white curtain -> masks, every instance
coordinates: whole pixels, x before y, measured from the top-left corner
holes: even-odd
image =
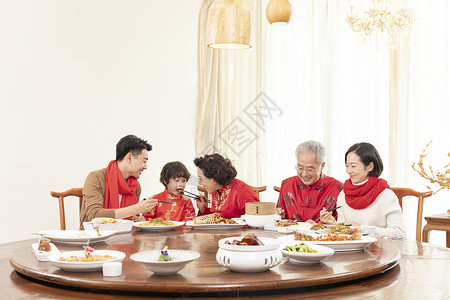
[[[361,36],[350,29],[345,19],[352,5],[357,12],[366,11],[372,0],[313,0],[291,1],[292,9],[291,22],[286,26],[271,26],[265,18],[265,8],[270,0],[252,1],[253,10],[252,49],[243,51],[212,50],[205,46],[202,33],[207,2],[200,18],[200,100],[197,139],[197,154],[215,151],[227,154],[238,167],[238,176],[252,184],[268,185],[268,190],[260,195],[263,201],[276,201],[278,195],[271,186],[279,186],[283,179],[295,175],[294,166],[296,162],[294,151],[299,143],[311,139],[320,141],[328,148],[325,173],[342,181],[348,179],[345,169],[344,154],[352,144],[363,141],[372,143],[379,151],[385,166],[382,177],[388,180],[391,186],[412,188],[421,191],[426,190],[425,185],[429,183],[412,170],[411,165],[417,160],[424,146],[432,139],[431,154],[426,158],[436,171],[442,171],[449,161],[447,154],[450,150],[449,128],[450,98],[449,84],[450,80],[450,8],[447,0],[424,1],[415,0],[410,3],[416,14],[416,19],[410,36],[401,38],[401,44],[394,50],[381,43],[363,44]],[[241,153],[235,153],[221,137],[221,133],[238,117],[256,133],[257,139]],[[424,215],[443,213],[449,208],[450,191],[444,190],[425,201]],[[408,237],[414,239],[416,204],[408,202],[404,208]],[[433,232],[431,238],[444,239],[444,232]],[[394,5],[404,4],[405,0],[393,0]]]
[[[345,172],[344,155],[347,149],[355,143],[363,141],[373,143],[379,151],[386,166],[382,176],[392,185],[410,187],[420,191],[426,190],[425,183],[410,167],[416,161],[424,146],[433,138],[431,153],[440,159],[429,162],[438,169],[449,163],[446,155],[450,150],[450,141],[448,137],[450,105],[449,78],[450,67],[449,52],[449,1],[417,1],[411,4],[417,16],[410,38],[403,38],[397,50],[375,44],[363,44],[360,35],[351,30],[344,19],[353,4],[355,12],[366,10],[372,1],[341,1],[313,0],[308,1],[291,1],[293,10],[290,23],[284,27],[274,27],[265,22],[263,29],[263,82],[262,89],[283,111],[282,116],[270,122],[264,136],[264,143],[262,155],[263,181],[270,185],[280,185],[282,179],[296,174],[294,168],[296,160],[294,150],[299,143],[311,139],[321,141],[328,149],[325,173],[344,181],[349,177]],[[444,213],[450,204],[448,191],[442,191],[425,202],[424,215]],[[416,205],[405,206],[405,216],[408,228],[408,237],[414,238]],[[268,200],[275,201],[278,193],[267,191]]]
[[[249,1],[253,9],[252,18],[252,31],[251,40],[252,48],[244,50],[225,50],[208,48],[206,42],[206,22],[208,14],[208,8],[213,1],[206,0],[200,13],[199,40],[199,87],[200,93],[196,140],[196,156],[217,152],[230,159],[238,171],[237,177],[254,186],[259,186],[261,182],[260,152],[261,148],[261,130],[256,118],[252,113],[261,101],[259,93],[261,77],[259,60],[260,56],[259,35],[261,19],[259,14],[254,12],[259,9],[260,5],[259,1],[253,0]]]

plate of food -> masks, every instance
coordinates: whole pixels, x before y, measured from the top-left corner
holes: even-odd
[[[88,230],[84,231],[80,230],[46,230],[40,231],[37,233],[55,243],[73,244],[80,245],[85,245],[89,240],[89,244],[93,244],[98,243],[105,242],[106,239],[116,233],[116,231],[112,231],[102,230]]]
[[[55,254],[48,257],[48,261],[52,263],[53,265],[66,271],[80,272],[84,272],[97,271],[102,269],[103,263],[108,262],[121,262],[126,257],[125,253],[119,251],[109,250],[93,250],[93,252],[86,252],[86,250],[81,250],[79,251],[71,251]]]
[[[130,232],[134,221],[122,219],[106,218],[101,217],[103,218],[95,218],[93,219],[89,222],[83,222],[83,226],[85,230],[93,230],[97,227],[102,230],[113,230],[117,232],[115,233],[119,233]]]
[[[210,214],[202,216],[196,217],[194,220],[186,222],[186,225],[192,227],[196,229],[236,229],[242,226],[246,225],[245,221],[239,218],[235,218],[229,219],[221,217],[219,213],[213,213],[215,214]]]
[[[359,251],[364,249],[364,248],[372,243],[377,241],[376,237],[365,236],[354,234],[353,236],[342,234],[325,234],[327,235],[312,234],[310,235],[296,232],[292,235],[284,236],[277,238],[282,243],[303,242],[307,244],[311,243],[328,247],[333,249],[338,252],[353,251]]]
[[[331,248],[319,245],[313,244],[306,244],[302,242],[293,242],[289,243],[285,243],[281,244],[281,250],[284,256],[288,257],[290,262],[295,264],[312,263],[319,263],[328,257],[334,254],[335,250]]]
[[[176,221],[163,220],[162,218],[156,218],[154,219],[150,219],[149,221],[137,222],[136,222],[132,225],[142,231],[151,231],[156,232],[169,231],[184,225],[184,222]]]

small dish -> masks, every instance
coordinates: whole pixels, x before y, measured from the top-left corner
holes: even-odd
[[[199,253],[195,251],[174,249],[167,250],[168,254],[173,260],[171,261],[156,261],[161,253],[161,250],[153,250],[142,252],[135,253],[130,256],[130,259],[143,264],[150,271],[157,275],[170,275],[175,274],[180,271],[190,262],[200,257]]]
[[[32,245],[32,249],[33,253],[38,260],[39,261],[48,261],[48,257],[53,254],[57,254],[61,252],[59,250],[53,243],[49,243],[51,250],[47,252],[38,250],[39,244],[40,243],[35,243],[33,244]]]
[[[314,263],[319,263],[323,260],[334,254],[335,250],[330,248],[318,245],[308,243],[306,245],[315,250],[320,251],[316,253],[295,252],[284,250],[288,246],[300,245],[303,242],[299,241],[295,243],[289,243],[281,244],[280,248],[284,256],[288,257],[290,262],[295,264]]]

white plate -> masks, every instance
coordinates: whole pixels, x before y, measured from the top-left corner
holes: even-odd
[[[50,247],[51,250],[48,252],[38,250],[39,244],[40,243],[35,243],[33,244],[32,245],[32,249],[33,253],[38,260],[39,261],[48,261],[48,258],[50,255],[60,253],[59,249],[52,243],[49,243]]]
[[[296,241],[294,235],[289,235],[287,236],[282,236],[277,239],[282,243],[290,243],[295,242],[300,243],[302,242],[306,244],[310,244],[322,245],[333,249],[338,252],[352,251],[356,251],[363,250],[364,248],[377,240],[376,238],[368,236],[362,236],[362,240],[344,241]],[[316,234],[312,234],[310,235],[315,238],[321,235]]]
[[[172,225],[154,226],[139,226],[139,224],[144,223],[147,221],[142,221],[140,222],[136,222],[132,225],[135,227],[143,231],[151,231],[156,232],[169,231],[184,225],[184,222],[174,221],[169,221],[175,223],[176,223],[176,225]]]
[[[194,224],[194,221],[188,221],[187,220],[186,225],[194,228],[195,229],[237,229],[241,227],[242,226],[246,225],[245,221],[239,218],[231,218],[237,222],[237,224]]]
[[[54,242],[58,243],[71,244],[82,245],[86,244],[88,240],[90,244],[100,243],[105,241],[109,237],[117,231],[111,231],[99,230],[101,236],[98,235],[96,230],[89,231],[73,230],[44,230],[37,233]]]
[[[302,241],[295,241],[297,242],[285,243],[281,244],[280,248],[284,256],[288,257],[290,262],[295,264],[312,263],[318,263],[330,256],[334,254],[335,250],[331,248],[322,246],[320,245],[305,243],[307,245],[311,248],[320,252],[315,253],[291,252],[293,251],[282,250],[287,246],[301,245]]]
[[[278,248],[280,244],[280,243],[277,239],[264,237],[256,237],[265,245],[244,246],[246,245],[232,245],[224,243],[228,240],[231,244],[234,240],[243,240],[241,239],[245,236],[239,236],[235,237],[232,237],[220,239],[218,243],[219,247],[226,250],[242,252],[253,252],[273,250]]]
[[[169,256],[172,257],[173,261],[156,261],[162,250],[153,250],[142,252],[135,253],[130,256],[130,259],[141,263],[145,265],[147,269],[158,275],[169,275],[174,274],[183,269],[186,264],[200,257],[199,253],[195,251],[172,249],[167,250]]]
[[[116,233],[121,233],[130,232],[132,228],[133,222],[134,221],[122,219],[116,219],[116,223],[112,223],[98,224],[91,222],[83,222],[83,226],[85,230],[94,230],[94,226],[99,226],[99,229],[102,230],[112,231],[116,231]]]
[[[65,258],[71,256],[78,256],[80,257],[86,255],[84,250],[79,251],[70,251],[52,255],[48,257],[48,260],[55,266],[67,271],[81,272],[85,272],[101,270],[103,263],[110,262],[121,262],[125,258],[126,254],[122,252],[118,251],[108,250],[95,250],[93,254],[104,255],[111,255],[117,258],[109,260],[104,261],[92,262],[74,262],[58,261],[58,259],[62,257]]]

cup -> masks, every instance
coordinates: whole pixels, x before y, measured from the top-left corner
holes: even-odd
[[[120,276],[122,273],[122,263],[120,262],[107,262],[102,265],[103,275],[104,276]]]
[[[376,226],[366,225],[361,225],[361,233],[366,233],[370,236],[375,236],[375,232]]]

